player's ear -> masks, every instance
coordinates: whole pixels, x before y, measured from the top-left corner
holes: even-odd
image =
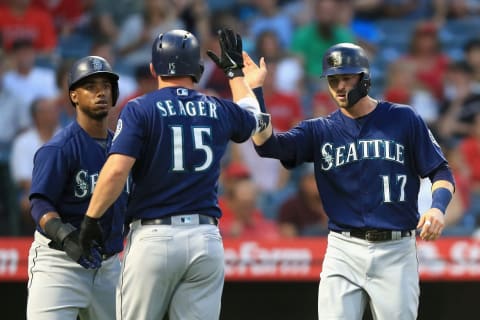
[[[157,76],[152,63],[149,64],[150,70],[151,75],[155,78],[157,78]]]
[[[78,100],[78,96],[76,92],[74,91],[69,91],[70,99],[74,105],[77,105]]]

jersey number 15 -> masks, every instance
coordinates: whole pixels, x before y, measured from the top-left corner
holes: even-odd
[[[211,136],[211,128],[205,127],[192,127],[193,145],[195,150],[202,150],[205,154],[205,160],[199,164],[194,167],[194,171],[197,172],[203,171],[209,168],[212,163],[213,159],[213,153],[212,149],[209,145],[205,144],[205,135],[209,137]],[[172,171],[180,172],[185,171],[184,154],[185,154],[184,141],[184,131],[182,126],[171,126],[172,134],[173,158],[173,164]]]

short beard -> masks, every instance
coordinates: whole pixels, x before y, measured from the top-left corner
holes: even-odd
[[[105,119],[108,115],[108,111],[102,111],[96,112],[89,109],[82,109],[83,113],[89,118],[93,120],[101,120]]]

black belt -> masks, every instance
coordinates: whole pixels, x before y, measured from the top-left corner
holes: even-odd
[[[410,237],[414,235],[416,231],[412,230],[395,231],[391,230],[380,230],[372,229],[374,230],[353,229],[355,230],[340,231],[342,230],[330,230],[343,235],[357,238],[373,242],[389,241],[394,240],[398,240],[404,237]]]
[[[172,223],[172,216],[164,216],[166,217],[151,219],[141,219],[141,224],[144,225],[171,225]],[[203,224],[218,225],[218,219],[214,217],[200,214],[197,214],[199,219],[198,224]],[[182,215],[177,215],[180,216]],[[184,215],[187,216],[189,215]],[[184,223],[187,224],[189,223]]]

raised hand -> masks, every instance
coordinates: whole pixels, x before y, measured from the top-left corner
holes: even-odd
[[[244,76],[242,69],[244,65],[242,51],[243,53],[242,44],[242,40],[239,34],[235,33],[232,29],[224,28],[218,31],[219,38],[219,42],[221,49],[221,53],[220,57],[216,55],[213,51],[209,50],[208,49],[207,54],[218,67],[222,69],[228,78],[231,79],[238,77]]]
[[[248,54],[247,52],[243,51],[243,59],[244,63],[243,72],[248,85],[253,89],[254,88],[262,87],[265,79],[267,75],[267,67],[265,61],[263,57],[260,58],[259,65],[256,64],[253,60]]]

